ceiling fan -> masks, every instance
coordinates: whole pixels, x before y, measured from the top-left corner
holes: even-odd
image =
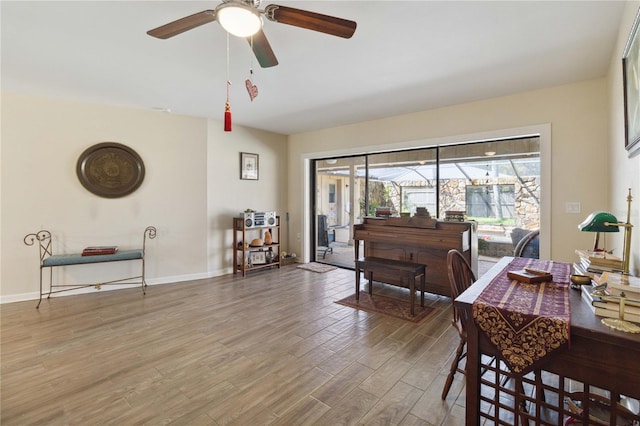
[[[162,39],[166,39],[216,20],[230,33],[237,36],[247,38],[256,57],[263,68],[270,67],[277,65],[278,61],[262,29],[261,14],[271,21],[308,29],[344,38],[349,38],[354,34],[357,24],[353,21],[299,9],[272,4],[266,6],[263,10],[259,9],[260,0],[225,0],[213,10],[206,10],[174,21],[146,32],[151,36]]]

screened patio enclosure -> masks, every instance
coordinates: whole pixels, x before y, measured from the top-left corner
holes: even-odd
[[[315,160],[315,213],[327,216],[328,230],[334,234],[336,247],[351,246],[351,224],[361,223],[365,216],[390,216],[413,215],[418,208],[426,208],[432,216],[444,220],[449,212],[460,212],[466,219],[477,221],[480,254],[498,257],[510,254],[512,249],[511,231],[515,228],[531,230],[540,228],[540,158],[538,137],[384,153],[369,154],[361,156]]]

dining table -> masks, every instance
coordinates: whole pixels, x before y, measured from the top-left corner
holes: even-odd
[[[621,424],[640,398],[640,334],[625,333],[605,326],[582,297],[580,288],[574,289],[568,284],[572,264],[538,259],[504,257],[453,302],[460,312],[466,336],[466,424],[519,424],[561,425],[574,423],[591,424]],[[551,280],[544,282],[525,282],[513,277],[523,271],[551,274]]]

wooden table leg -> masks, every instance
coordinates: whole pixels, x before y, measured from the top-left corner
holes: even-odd
[[[466,400],[465,405],[466,417],[465,426],[477,426],[480,422],[480,401],[479,397],[481,388],[480,383],[480,360],[481,356],[479,348],[479,340],[478,331],[473,324],[473,318],[464,319],[467,332],[467,357],[465,371],[466,369]]]
[[[356,263],[355,274],[356,272],[355,289],[355,295],[356,301],[359,301],[360,280],[360,274],[361,272],[359,264]]]
[[[415,315],[415,311],[414,307],[415,303],[415,275],[411,274],[409,281],[410,291],[410,312],[413,317]]]

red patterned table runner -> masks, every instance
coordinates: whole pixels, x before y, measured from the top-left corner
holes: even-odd
[[[570,312],[569,293],[570,264],[543,260],[523,258],[514,258],[487,286],[473,303],[473,316],[476,323],[500,352],[512,372],[525,374],[535,362],[540,360],[569,341]],[[529,268],[546,271],[553,275],[553,282],[527,284],[507,278],[507,271],[518,270]]]

